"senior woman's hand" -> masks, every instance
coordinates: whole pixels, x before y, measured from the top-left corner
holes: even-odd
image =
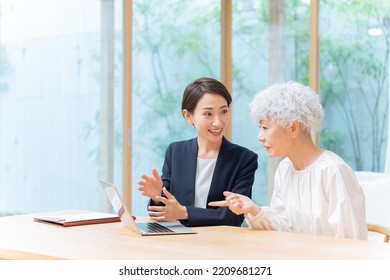
[[[250,213],[255,216],[256,215],[261,211],[261,208],[257,205],[249,198],[246,196],[239,194],[234,193],[227,191],[223,192],[223,193],[226,198],[225,200],[221,201],[214,201],[209,203],[208,205],[211,206],[227,206],[234,213],[238,215],[242,214],[246,214]]]

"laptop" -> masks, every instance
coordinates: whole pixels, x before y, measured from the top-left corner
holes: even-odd
[[[121,221],[124,226],[137,234],[142,236],[161,235],[188,234],[197,233],[194,229],[186,227],[178,222],[155,222],[137,223],[135,222],[131,213],[125,206],[121,197],[115,186],[111,183],[98,179],[107,196],[114,210],[118,215]]]

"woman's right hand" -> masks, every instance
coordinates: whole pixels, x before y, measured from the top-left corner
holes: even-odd
[[[155,168],[153,168],[152,171],[152,176],[143,175],[141,176],[142,180],[138,181],[138,189],[144,197],[145,196],[146,196],[152,199],[155,204],[159,203],[160,202],[154,198],[157,196],[161,196],[163,184],[160,176]]]

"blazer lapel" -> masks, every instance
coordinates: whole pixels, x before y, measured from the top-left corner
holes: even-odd
[[[189,184],[183,185],[185,196],[184,198],[185,202],[184,204],[193,206],[195,201],[195,187],[196,175],[197,161],[198,149],[197,138],[194,138],[191,143],[188,156],[188,161],[187,161],[189,173],[188,174],[189,178],[186,180]]]

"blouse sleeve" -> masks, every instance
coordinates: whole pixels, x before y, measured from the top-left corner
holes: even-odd
[[[245,215],[246,222],[250,228],[257,229],[269,230],[288,231],[292,231],[292,228],[289,222],[285,209],[285,200],[282,189],[280,178],[281,174],[279,166],[275,175],[274,187],[274,191],[272,196],[271,203],[270,207],[266,206],[261,207],[261,211],[255,216],[249,214]]]
[[[350,167],[346,165],[343,165],[332,171],[332,174],[328,174],[330,179],[328,186],[329,211],[327,216],[328,220],[330,235],[337,237],[359,239],[367,239],[367,230],[365,218],[365,200],[363,191],[359,184],[355,175]]]

